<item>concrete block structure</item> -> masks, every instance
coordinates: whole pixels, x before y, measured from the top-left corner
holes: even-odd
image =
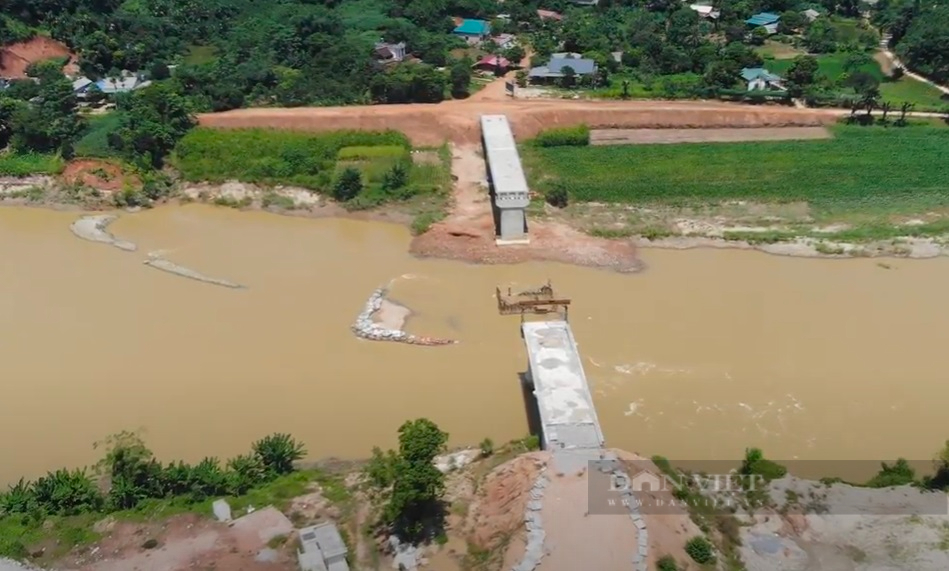
[[[530,201],[527,183],[519,157],[515,141],[506,116],[502,115],[482,115],[481,119],[482,137],[487,165],[497,227],[498,244],[527,242],[527,231],[525,211]]]
[[[524,322],[521,327],[529,358],[528,382],[532,385],[538,408],[542,432],[541,448],[556,452],[560,451],[583,452],[599,451],[604,446],[604,439],[585,375],[576,343],[568,322],[560,321]]]
[[[301,549],[298,553],[298,560],[301,571],[350,571],[346,560],[347,548],[336,526],[331,523],[324,523],[314,526],[307,527],[299,530]]]

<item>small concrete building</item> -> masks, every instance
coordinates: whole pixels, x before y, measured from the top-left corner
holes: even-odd
[[[301,549],[298,553],[298,559],[301,571],[350,571],[346,560],[347,548],[335,524],[331,523],[324,523],[319,525],[303,528],[299,530]]]
[[[492,194],[498,237],[498,244],[525,243],[528,241],[525,211],[530,201],[527,183],[519,157],[517,147],[506,116],[502,115],[481,115],[482,138]]]

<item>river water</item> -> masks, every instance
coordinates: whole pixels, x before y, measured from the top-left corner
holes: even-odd
[[[942,333],[949,313],[949,260],[814,260],[786,258],[739,250],[643,251],[648,270],[634,276],[560,265],[479,266],[414,258],[406,253],[410,234],[401,226],[334,219],[314,220],[191,205],[123,215],[109,230],[140,245],[134,253],[76,239],[68,229],[76,214],[33,209],[0,208],[0,381],[0,482],[39,475],[52,467],[87,465],[99,457],[91,443],[122,429],[140,429],[159,457],[194,461],[208,454],[224,458],[247,450],[253,439],[280,430],[304,440],[312,457],[365,458],[373,446],[392,447],[403,420],[425,415],[450,433],[452,445],[476,444],[486,436],[500,442],[525,435],[528,429],[518,375],[527,365],[516,318],[497,315],[494,286],[532,287],[551,279],[557,289],[574,300],[571,316],[608,445],[676,459],[740,458],[746,446],[757,445],[775,459],[928,459],[949,435],[947,415],[949,353]],[[459,345],[431,348],[357,340],[348,328],[373,289],[393,279],[393,297],[416,311],[407,328],[417,334],[457,338]],[[147,251],[204,273],[247,285],[245,291],[221,288],[160,272],[143,264]]]

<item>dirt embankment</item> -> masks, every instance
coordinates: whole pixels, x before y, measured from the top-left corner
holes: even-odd
[[[393,129],[406,133],[415,145],[439,145],[448,140],[461,145],[480,142],[479,116],[483,114],[506,114],[511,122],[516,137],[526,140],[546,128],[584,123],[596,128],[692,128],[815,126],[834,123],[840,115],[839,111],[797,109],[769,106],[755,106],[703,101],[677,102],[653,101],[607,102],[556,100],[531,101],[467,101],[428,104],[280,109],[242,109],[225,112],[199,115],[201,125],[224,128],[280,128],[313,131],[348,129],[380,130]]]
[[[8,45],[0,48],[0,77],[21,79],[27,77],[26,71],[30,64],[54,58],[65,57],[69,58],[68,62],[64,68],[64,72],[68,74],[74,74],[78,73],[77,57],[62,43],[44,36],[37,36],[29,40]]]

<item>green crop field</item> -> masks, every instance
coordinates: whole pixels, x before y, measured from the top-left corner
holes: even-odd
[[[411,147],[404,134],[393,131],[380,132],[344,131],[313,133],[259,129],[220,130],[203,128],[197,128],[190,131],[176,146],[173,163],[187,180],[221,182],[229,179],[268,184],[290,184],[320,191],[325,190],[332,177],[340,150],[347,147],[388,147],[399,146],[407,150]]]
[[[675,205],[711,204],[734,200],[765,202],[806,202],[819,211],[890,210],[904,206],[918,208],[949,206],[949,128],[924,126],[877,128],[835,126],[834,138],[822,140],[699,144],[672,144],[541,148],[531,145],[523,146],[523,157],[533,188],[541,191],[563,186],[575,202],[652,203]]]

